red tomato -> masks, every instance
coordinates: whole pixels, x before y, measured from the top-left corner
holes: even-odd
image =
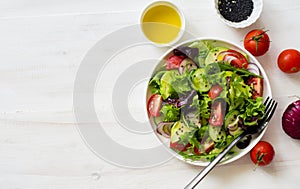
[[[173,55],[169,57],[166,62],[166,69],[168,70],[175,69],[179,68],[180,63],[184,60],[182,59],[186,59],[184,58],[186,57],[182,56]]]
[[[253,78],[250,78],[247,82],[248,85],[252,87],[253,91],[252,92],[252,98],[255,99],[258,97],[262,97],[263,95],[263,78],[251,77]]]
[[[187,148],[191,146],[191,144],[189,143],[186,145],[179,143],[178,142],[178,141],[174,142],[170,142],[170,148],[177,150],[181,152],[183,152],[187,150]]]
[[[174,142],[170,142],[170,148],[171,148],[178,151],[183,152],[187,151],[188,148],[192,146],[190,143],[189,143],[185,145],[181,143],[178,143],[178,141]],[[195,147],[193,148],[194,154],[199,155],[203,154],[204,152],[208,154],[214,147],[214,143],[213,142],[208,145],[210,146],[208,146],[203,150],[205,151],[202,151],[199,149]]]
[[[265,31],[257,29],[251,31],[245,36],[244,41],[244,45],[245,49],[249,51],[252,55],[256,56],[260,56],[264,54],[268,51],[270,45],[270,41],[269,37]]]
[[[148,112],[150,116],[158,117],[160,115],[160,111],[162,103],[162,96],[158,94],[155,94],[151,96],[148,101],[147,108]]]
[[[234,66],[238,68],[245,68],[245,70],[248,66],[248,61],[247,59],[244,55],[239,52],[232,49],[226,51],[220,52],[217,59],[220,60],[224,60],[222,61],[228,62],[233,66]]]
[[[208,93],[208,96],[211,98],[209,99],[214,99],[220,95],[220,94],[223,90],[222,86],[221,86],[217,84],[217,85],[212,86]]]
[[[300,52],[294,49],[287,49],[283,51],[282,51],[278,57],[277,64],[278,62],[278,66],[280,69],[281,70],[286,73],[295,73],[299,71],[300,71]]]
[[[250,156],[253,163],[259,166],[264,166],[270,164],[274,157],[275,153],[273,146],[269,143],[265,141],[259,141],[250,152]]]
[[[215,145],[214,140],[213,142],[212,140],[204,144],[204,149],[202,149],[202,150],[195,147],[193,148],[194,154],[199,155],[200,155],[204,153],[208,154],[211,150],[213,150]],[[170,142],[170,148],[171,148],[178,151],[183,152],[187,151],[188,148],[192,146],[190,143],[189,143],[185,145],[177,141],[175,142]]]
[[[225,114],[226,110],[226,102],[224,100],[220,99],[221,100],[217,99],[212,103],[211,110],[211,114],[209,119],[209,123],[214,126],[222,126],[223,124]]]

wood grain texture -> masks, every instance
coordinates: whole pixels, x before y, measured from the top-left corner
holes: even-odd
[[[73,90],[75,77],[82,59],[94,44],[108,34],[126,26],[136,24],[141,10],[150,1],[110,0],[45,0],[41,1],[29,0],[13,0],[0,2],[0,105],[0,188],[7,189],[94,189],[98,188],[131,189],[160,189],[181,188],[202,169],[186,164],[174,158],[164,164],[150,168],[140,169],[127,169],[112,165],[98,157],[86,146],[77,129],[73,111]],[[254,25],[243,29],[229,28],[218,19],[214,9],[213,1],[205,0],[177,0],[185,13],[187,24],[186,29],[196,37],[207,36],[225,38],[241,45],[243,37],[250,29],[261,28],[268,29],[272,42],[269,52],[258,59],[268,74],[272,87],[273,96],[279,103],[279,107],[263,139],[271,142],[274,146],[276,153],[274,161],[270,166],[253,171],[254,167],[248,155],[233,163],[215,168],[201,183],[201,188],[227,188],[236,189],[243,185],[243,189],[262,188],[283,188],[287,186],[292,189],[299,188],[298,183],[300,164],[300,142],[285,135],[281,128],[281,116],[286,106],[295,99],[288,96],[300,94],[300,74],[286,75],[277,68],[277,56],[281,50],[292,47],[300,50],[300,25],[296,22],[300,15],[300,1],[293,0],[279,1],[264,1],[264,9],[261,17]],[[152,147],[159,144],[152,134],[142,136],[131,133],[119,127],[106,127],[106,131],[112,138],[132,147]],[[144,116],[143,105],[138,96],[143,94],[140,88],[131,99],[131,110],[137,117]],[[108,110],[109,104],[97,105],[97,113],[106,118],[104,121],[112,125],[116,124]],[[166,50],[150,46],[145,54],[157,57]],[[106,85],[96,93],[99,98],[109,95],[104,91],[110,90],[112,86]],[[125,59],[133,55],[124,55]]]

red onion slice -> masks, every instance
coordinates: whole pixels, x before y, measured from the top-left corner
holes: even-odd
[[[249,62],[247,70],[252,73],[256,74],[257,75],[261,75],[259,67],[254,63],[250,62]]]
[[[167,138],[170,138],[171,132],[171,128],[174,123],[175,122],[160,122],[157,127],[157,132],[161,135]]]
[[[178,70],[180,74],[185,74],[183,73],[188,72],[194,69],[197,69],[198,68],[197,64],[190,59],[189,58],[185,58],[180,64]]]

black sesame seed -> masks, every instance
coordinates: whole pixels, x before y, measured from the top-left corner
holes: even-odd
[[[226,19],[233,22],[240,22],[244,20],[247,20],[249,16],[250,16],[252,12],[254,7],[253,5],[253,1],[251,0],[218,0],[218,8],[220,12],[221,15]]]

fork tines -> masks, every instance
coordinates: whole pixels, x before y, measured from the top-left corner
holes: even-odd
[[[268,96],[264,103],[265,107],[265,111],[266,109],[264,116],[264,121],[266,122],[270,121],[270,120],[272,117],[277,107],[277,105],[278,103],[273,99],[269,97]]]

